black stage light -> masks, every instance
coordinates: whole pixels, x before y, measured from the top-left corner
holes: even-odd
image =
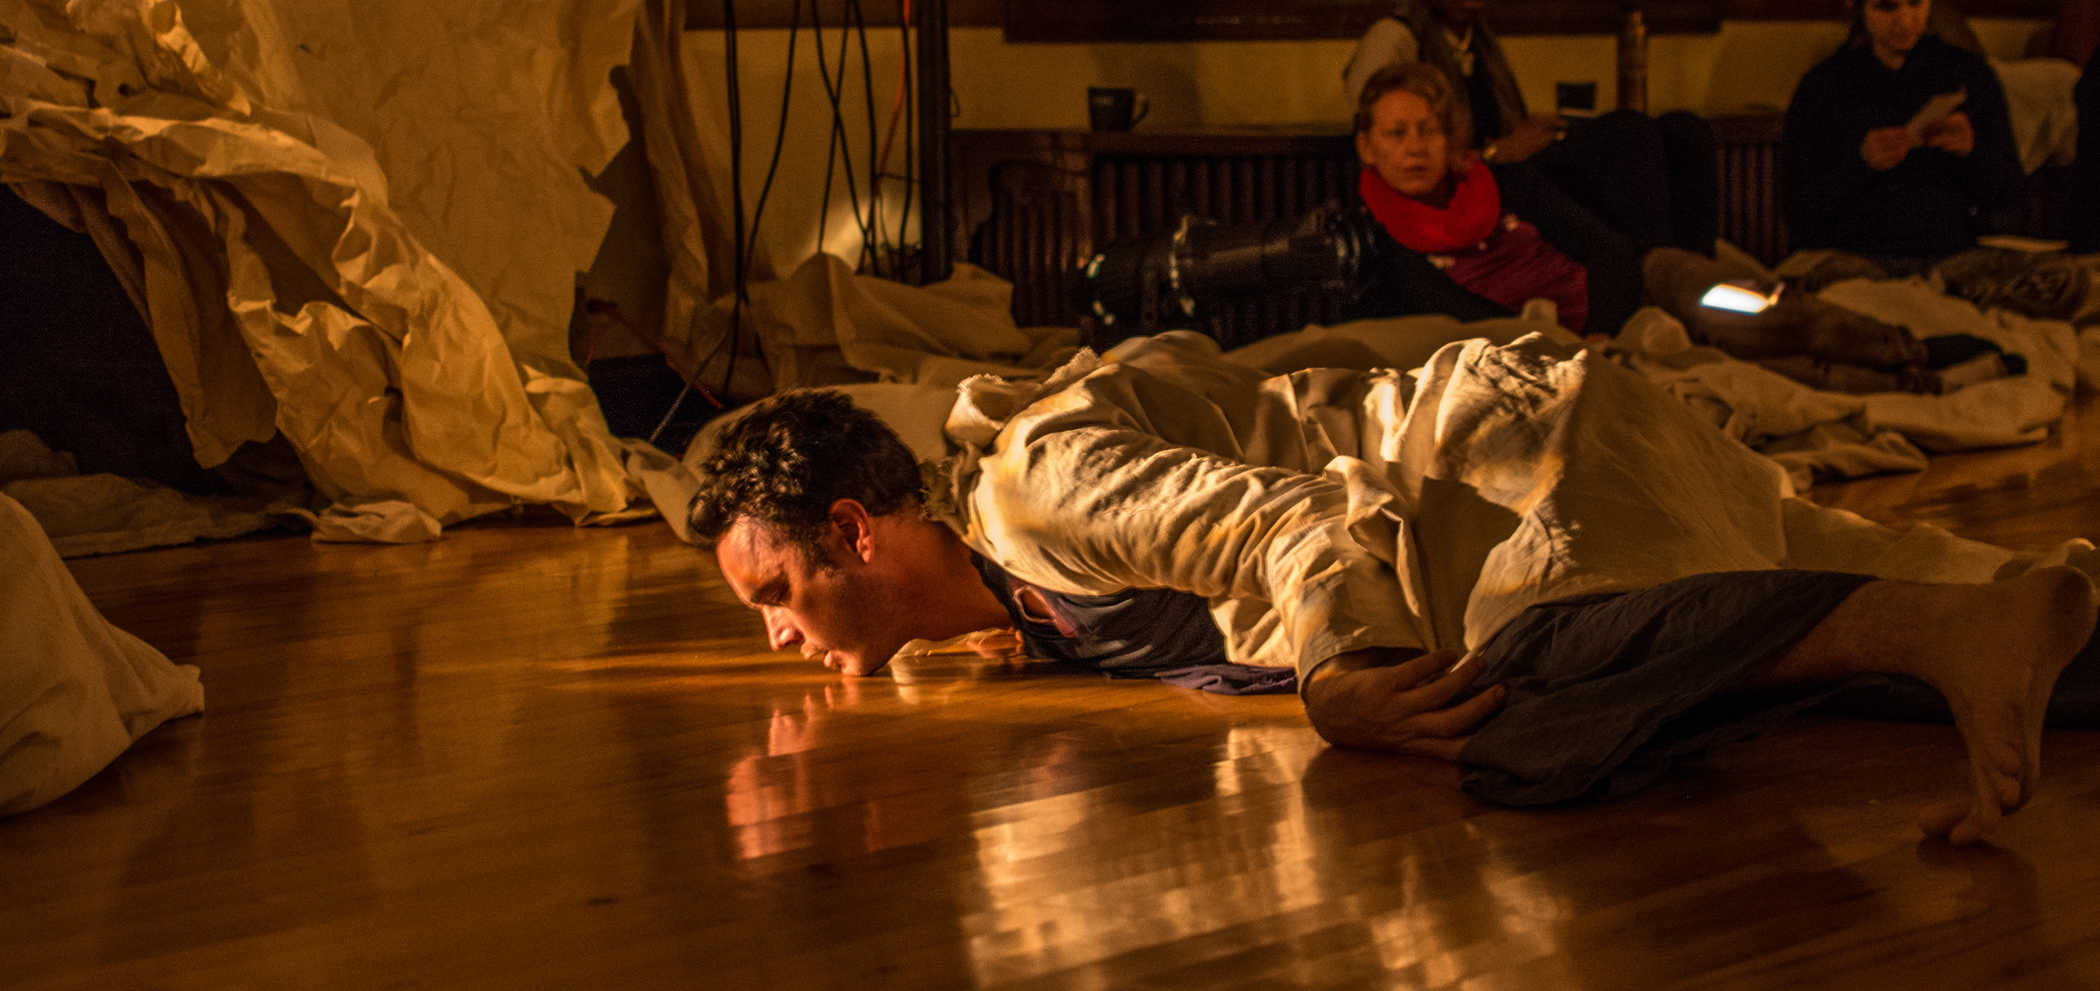
[[[1362,206],[1329,201],[1300,217],[1247,226],[1228,226],[1191,214],[1183,215],[1172,233],[1111,244],[1082,267],[1077,286],[1089,344],[1100,350],[1129,337],[1198,324],[1209,308],[1238,299],[1312,288],[1355,294],[1366,258],[1373,252],[1375,221]]]

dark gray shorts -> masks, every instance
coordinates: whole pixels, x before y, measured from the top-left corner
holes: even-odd
[[[1870,577],[1843,573],[1776,570],[1700,575],[1636,592],[1578,597],[1532,607],[1489,640],[1475,690],[1506,681],[1512,692],[1502,711],[1478,730],[1461,755],[1467,792],[1485,801],[1511,805],[1538,805],[1627,794],[1652,783],[1676,761],[1719,743],[1742,739],[1807,706],[1872,718],[1945,722],[1950,718],[1943,698],[1921,682],[1901,676],[1867,676],[1838,685],[1781,690],[1742,688],[1750,675],[1781,656]],[[2051,727],[2100,728],[2100,630],[2096,632],[2057,682],[2046,718]]]
[[[1502,629],[1481,649],[1483,666],[1474,687],[1506,683],[1511,693],[1499,713],[1478,729],[1461,754],[1467,792],[1486,802],[1527,806],[1624,795],[1654,782],[1674,761],[1719,743],[1745,738],[1830,693],[1831,689],[1780,692],[1739,690],[1750,675],[1784,654],[1869,577],[1842,573],[1775,570],[1700,575],[1633,592],[1584,596],[1531,607]]]

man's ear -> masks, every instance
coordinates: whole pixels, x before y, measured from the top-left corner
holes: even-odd
[[[832,533],[840,539],[846,551],[865,565],[873,557],[874,545],[872,517],[864,505],[853,499],[839,499],[830,506],[828,521]]]

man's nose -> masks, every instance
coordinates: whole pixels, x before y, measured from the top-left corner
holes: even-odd
[[[771,647],[776,650],[785,649],[800,642],[803,638],[799,630],[792,621],[783,611],[775,609],[766,609],[763,614]]]

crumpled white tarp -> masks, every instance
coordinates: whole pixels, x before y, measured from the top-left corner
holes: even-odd
[[[273,526],[272,513],[285,509],[255,498],[197,495],[104,473],[80,475],[70,454],[53,451],[27,430],[0,431],[0,494],[14,499],[34,517],[52,546],[64,557],[110,553],[210,539],[230,538]]]
[[[785,277],[751,285],[741,317],[745,335],[743,361],[769,368],[771,390],[866,381],[955,383],[975,373],[1022,374],[1060,364],[1078,349],[1078,330],[1070,327],[1019,327],[1011,317],[1011,283],[976,266],[958,263],[949,278],[922,287],[855,273],[838,257],[819,252]],[[709,322],[726,324],[733,299],[717,300]],[[700,368],[706,354],[684,355],[678,363]],[[695,347],[715,348],[716,340],[692,341]]]
[[[0,658],[0,793],[0,817],[41,806],[86,781],[145,733],[169,719],[202,711],[203,693],[196,667],[173,664],[160,652],[105,620],[86,598],[36,522],[18,502],[0,494]]]
[[[2045,165],[2067,164],[2076,157],[2078,122],[2074,91],[2082,70],[2079,66],[2061,58],[2035,58],[2016,60],[1990,59],[1990,63],[1998,76],[2008,104],[2008,118],[2014,133],[2016,149],[2023,171],[2030,173]]]
[[[1985,339],[2027,359],[2027,373],[1971,384],[1945,395],[1890,393],[1859,395],[1821,391],[1710,347],[1694,346],[1679,321],[1652,307],[1636,313],[1612,344],[1635,368],[1694,408],[1723,431],[1784,465],[1798,488],[1806,489],[1812,478],[1846,478],[1886,471],[1923,469],[1930,453],[2033,443],[2045,438],[2051,425],[2062,419],[2077,384],[2100,387],[2100,326],[2076,330],[2067,322],[2028,318],[2003,310],[1984,310],[1915,279],[1848,280],[1821,289],[1820,298],[1927,336],[1960,333]]]
[[[575,518],[622,510],[636,493],[592,395],[566,351],[575,272],[588,268],[611,212],[579,172],[600,170],[625,138],[608,73],[629,56],[637,2],[513,5],[487,1],[377,7],[330,0],[0,0],[0,181],[31,187],[33,203],[66,199],[106,211],[128,238],[142,277],[149,323],[175,385],[200,464],[220,464],[241,444],[284,433],[322,495],[370,521],[378,539],[525,503],[551,504]]]

